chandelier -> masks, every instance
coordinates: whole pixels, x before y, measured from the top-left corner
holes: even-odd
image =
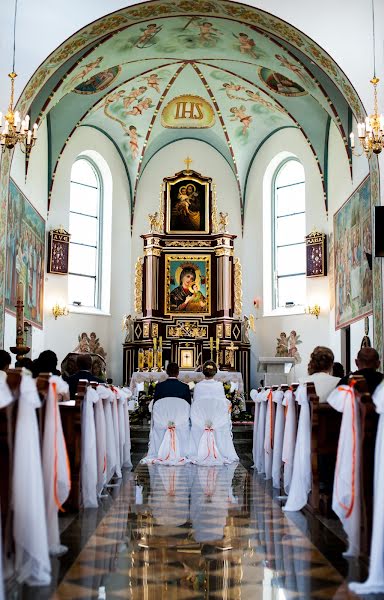
[[[372,0],[372,22],[373,44],[373,59],[374,73],[373,77],[370,81],[374,89],[374,112],[370,115],[366,117],[364,121],[357,123],[357,129],[359,141],[363,152],[359,154],[354,152],[355,146],[355,137],[353,132],[350,133],[350,142],[352,153],[356,156],[360,156],[364,153],[369,159],[374,154],[380,154],[384,146],[384,116],[378,112],[378,106],[377,87],[379,79],[376,75],[375,44],[375,27],[374,0]]]
[[[2,154],[6,149],[11,150],[19,143],[21,149],[24,153],[28,151],[34,146],[37,136],[37,126],[36,122],[30,130],[30,118],[27,114],[23,119],[19,112],[14,110],[14,93],[15,79],[17,75],[15,71],[15,50],[16,28],[17,0],[15,0],[15,5],[13,35],[13,61],[12,72],[8,75],[11,80],[11,91],[8,109],[4,116],[0,111],[0,143]]]

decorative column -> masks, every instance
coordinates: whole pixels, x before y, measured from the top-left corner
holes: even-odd
[[[233,285],[232,277],[233,265],[233,241],[235,236],[228,234],[222,234],[217,239],[217,245],[215,249],[215,254],[217,258],[217,311],[220,316],[227,317],[231,317],[233,313],[233,306],[232,301],[233,295],[232,291]]]
[[[159,308],[159,300],[158,296],[159,286],[158,282],[159,274],[159,265],[161,253],[160,238],[157,234],[147,234],[142,236],[144,240],[144,280],[145,284],[144,289],[144,297],[143,316],[145,317],[152,316],[158,312]]]

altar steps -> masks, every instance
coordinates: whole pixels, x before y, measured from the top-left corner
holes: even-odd
[[[232,429],[235,448],[245,467],[250,467],[252,460],[253,426],[253,424],[238,424],[234,423]],[[144,425],[131,425],[131,451],[133,456],[138,460],[147,453],[149,436],[150,424],[146,424]]]

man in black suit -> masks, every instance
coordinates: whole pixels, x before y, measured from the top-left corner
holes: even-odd
[[[90,354],[83,353],[85,354],[79,354],[77,358],[77,365],[78,371],[67,379],[67,383],[69,384],[70,398],[75,398],[77,387],[79,380],[83,380],[94,381],[100,383],[105,383],[104,380],[92,374],[91,370],[92,368],[92,358]]]
[[[153,403],[154,403],[158,400],[165,397],[177,397],[185,400],[191,405],[191,396],[189,386],[178,380],[179,370],[177,363],[170,362],[167,367],[168,379],[157,384],[155,388]]]
[[[363,375],[367,383],[368,389],[371,395],[373,394],[376,388],[381,382],[383,378],[383,374],[378,371],[380,364],[380,358],[378,353],[373,347],[362,347],[358,353],[355,361],[358,368],[352,375]],[[340,380],[339,385],[348,384],[349,377],[346,376]]]

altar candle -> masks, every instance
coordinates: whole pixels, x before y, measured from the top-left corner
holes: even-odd
[[[210,337],[210,350],[212,353],[213,349],[213,337]]]
[[[219,350],[220,340],[218,336],[216,339],[216,351],[218,351]]]
[[[162,350],[162,336],[159,336],[159,349]]]
[[[162,368],[162,354],[161,345],[160,348],[157,352],[157,367],[160,372]]]
[[[156,336],[153,340],[153,348],[156,353],[157,347],[157,339]]]
[[[153,348],[150,348],[148,351],[148,368],[150,371],[153,367]]]

